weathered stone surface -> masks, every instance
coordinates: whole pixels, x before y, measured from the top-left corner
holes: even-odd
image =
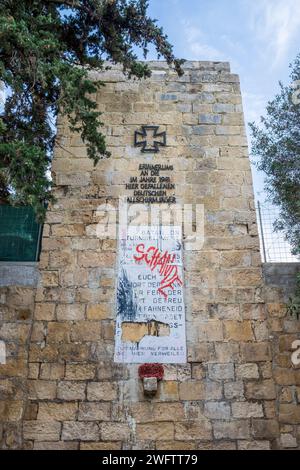
[[[252,431],[254,438],[259,439],[274,439],[278,437],[279,435],[279,426],[277,421],[276,420],[268,419],[253,419],[252,424]]]
[[[85,399],[86,384],[81,382],[77,382],[63,381],[64,382],[59,382],[57,388],[57,398],[61,399],[62,400],[81,400]]]
[[[33,448],[35,450],[55,450],[53,451],[59,450],[57,451],[66,450],[78,450],[79,446],[79,443],[74,441],[69,442],[65,441],[60,441],[58,442],[35,442]]]
[[[110,404],[101,402],[96,403],[94,402],[85,402],[79,404],[79,408],[78,419],[80,421],[109,421],[111,413],[111,408]]]
[[[82,364],[78,363],[80,364],[67,364],[66,366],[65,377],[66,380],[84,380],[93,379],[95,376],[96,366],[92,364]]]
[[[70,327],[68,323],[66,322],[50,322],[48,326],[48,330],[47,339],[48,343],[69,343],[70,341]]]
[[[255,403],[239,402],[236,402],[232,403],[232,414],[234,418],[246,418],[259,417],[263,417],[264,415],[263,408],[261,404]]]
[[[149,81],[131,81],[123,75],[120,67],[115,67],[96,77],[108,81],[97,93],[98,109],[102,111],[110,159],[101,160],[94,169],[81,138],[70,133],[67,122],[59,117],[58,138],[71,152],[59,150],[53,160],[55,202],[48,210],[39,265],[39,285],[15,286],[10,284],[0,288],[0,339],[4,340],[9,354],[7,364],[0,364],[1,415],[5,420],[0,427],[0,446],[6,448],[107,450],[114,449],[242,449],[295,448],[299,433],[298,411],[300,372],[291,365],[292,341],[299,337],[299,322],[286,316],[284,292],[271,283],[278,278],[278,267],[264,267],[266,286],[263,285],[252,184],[238,78],[230,73],[228,64],[190,61],[184,65],[185,74],[180,78],[163,63],[152,63],[153,73]],[[165,378],[158,383],[158,393],[150,400],[145,398],[136,365],[113,364],[117,239],[99,239],[99,229],[107,228],[107,221],[100,218],[99,206],[107,204],[117,207],[119,196],[124,196],[124,184],[138,173],[138,164],[151,162],[174,165],[171,174],[178,203],[204,205],[204,245],[201,251],[184,244],[185,290],[188,352],[188,364],[165,366]],[[167,144],[157,155],[143,154],[133,146],[134,133],[141,125],[154,123],[167,133]]]
[[[284,317],[286,314],[286,308],[285,304],[279,303],[272,303],[268,302],[267,307],[268,312],[271,317]]]
[[[179,396],[180,400],[200,400],[204,398],[205,391],[203,382],[199,381],[193,381],[189,382],[184,382],[179,384]]]
[[[61,423],[57,422],[29,421],[24,421],[23,426],[23,432],[25,440],[46,441],[58,441],[60,436],[61,427]]]
[[[264,403],[264,407],[265,413],[266,418],[274,418],[278,416],[278,411],[276,406],[276,402],[272,401],[267,401]]]
[[[174,424],[171,422],[163,422],[158,425],[155,423],[146,423],[137,425],[136,432],[140,439],[149,440],[174,440]]]
[[[240,322],[232,320],[233,321],[226,321],[224,322],[225,326],[225,336],[228,340],[237,341],[250,341],[254,339],[254,337],[250,321],[246,321]]]
[[[298,404],[281,404],[279,408],[279,421],[282,423],[296,424],[300,424],[300,409]]]
[[[23,411],[23,402],[19,400],[12,400],[2,401],[1,399],[0,404],[0,411],[1,421],[6,422],[12,422],[21,420]]]
[[[232,343],[234,342],[226,343],[222,343],[224,342],[220,343],[216,343],[215,345],[216,359],[218,363],[224,363],[228,362],[230,363],[233,361],[238,361],[240,356],[239,345],[238,343]]]
[[[116,399],[117,397],[117,391],[116,384],[115,384],[111,382],[92,382],[88,384],[87,389],[87,399],[91,401],[111,401]]]
[[[210,440],[212,437],[212,427],[209,421],[203,418],[195,422],[182,422],[176,423],[175,428],[175,440]]]
[[[85,342],[98,341],[101,337],[101,323],[94,321],[77,321],[79,322],[74,322],[71,328],[71,332],[70,336],[72,342]]]
[[[242,318],[252,320],[264,320],[265,318],[265,310],[264,305],[260,304],[243,304],[241,307],[241,314]]]
[[[28,389],[29,387],[28,397],[33,400],[40,399],[44,400],[45,399],[54,399],[56,395],[56,382],[54,381],[38,380],[32,380],[28,381]]]
[[[110,314],[111,309],[109,304],[103,303],[100,304],[90,305],[87,308],[87,318],[90,320],[101,320],[106,319],[111,317],[111,312]]]
[[[153,414],[153,419],[156,421],[167,421],[171,419],[173,421],[179,421],[183,420],[185,416],[184,407],[183,403],[158,403],[154,405]]]
[[[230,419],[231,413],[230,406],[228,403],[224,402],[209,402],[205,404],[204,409],[204,415],[209,418],[212,419]]]
[[[95,423],[87,422],[65,421],[63,424],[62,433],[62,440],[69,441],[75,440],[88,441],[98,440],[100,436],[99,426]]]
[[[213,380],[220,380],[233,379],[234,377],[234,365],[232,364],[208,364],[208,370],[209,378]]]
[[[270,346],[268,342],[264,342],[252,343],[248,342],[250,343],[242,343],[241,346],[241,352],[243,360],[244,360],[248,362],[250,361],[254,362],[267,361],[271,359],[271,353]]]
[[[297,383],[296,374],[295,370],[287,368],[290,362],[290,356],[286,359],[288,360],[287,365],[285,368],[277,367],[275,368],[273,373],[275,382],[280,385],[292,385]]]
[[[45,422],[50,421],[64,421],[73,419],[75,420],[77,412],[78,407],[77,403],[53,403],[40,403],[38,412],[37,419]]]
[[[158,391],[158,395],[159,399],[166,401],[178,401],[179,399],[179,385],[177,381],[171,380],[167,380],[169,381],[162,381],[162,383],[161,383]]]
[[[250,399],[260,399],[271,400],[275,398],[276,396],[275,386],[273,380],[272,379],[270,380],[257,381],[253,382],[252,381],[245,384],[245,396]]]
[[[259,374],[258,365],[255,363],[245,363],[247,364],[238,365],[236,368],[236,375],[242,379],[257,379],[259,378]]]
[[[55,319],[55,304],[53,303],[37,303],[35,309],[35,319],[37,320],[41,320],[50,321]]]
[[[42,363],[40,369],[40,379],[50,380],[54,380],[64,378],[65,368],[64,364],[56,363]]]
[[[70,305],[58,305],[56,311],[57,319],[60,320],[77,320],[84,319],[85,306],[81,304],[72,304]]]
[[[224,392],[225,398],[229,399],[238,398],[244,398],[244,383],[241,381],[238,381],[234,382],[230,382],[224,383]]]
[[[262,440],[258,441],[252,440],[250,441],[245,440],[241,441],[238,441],[238,450],[270,450],[270,443],[271,442]]]
[[[280,441],[283,448],[297,448],[298,446],[297,440],[293,435],[286,433],[287,434],[282,434],[280,438]]]
[[[245,419],[246,420],[241,420],[235,419],[237,420],[227,422],[215,421],[213,425],[213,433],[215,438],[218,439],[230,438],[231,439],[250,439],[250,431],[249,420]]]

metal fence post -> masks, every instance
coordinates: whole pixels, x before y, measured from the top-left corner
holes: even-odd
[[[36,262],[39,261],[39,257],[41,249],[42,237],[43,228],[43,224],[39,224],[39,227],[38,236],[36,249],[35,260]]]
[[[264,234],[262,221],[261,208],[259,200],[257,203],[258,207],[259,222],[260,226],[261,236],[263,252],[264,263],[268,262],[267,261],[266,254],[265,242],[264,238]]]

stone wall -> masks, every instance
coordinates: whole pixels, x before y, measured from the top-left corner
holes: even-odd
[[[151,63],[153,77],[144,81],[128,81],[117,67],[100,75],[106,84],[97,95],[98,109],[102,111],[111,158],[100,162],[95,168],[87,157],[85,146],[77,135],[71,135],[66,124],[60,120],[58,141],[53,166],[56,202],[48,211],[43,237],[39,284],[36,290],[34,320],[30,331],[29,362],[23,365],[28,374],[26,385],[26,402],[16,421],[23,420],[23,447],[38,449],[260,449],[295,446],[299,421],[296,391],[296,371],[288,384],[294,395],[286,408],[279,410],[284,418],[278,421],[279,391],[282,387],[276,363],[272,366],[272,351],[276,356],[277,339],[295,327],[296,323],[284,317],[281,293],[273,287],[265,287],[262,274],[251,177],[238,76],[231,74],[228,63],[186,62],[184,76],[179,78],[163,63]],[[113,362],[117,241],[98,238],[99,206],[106,203],[118,207],[119,197],[126,194],[125,185],[131,176],[137,175],[139,163],[167,163],[174,166],[173,178],[177,202],[184,204],[204,204],[205,240],[202,250],[184,250],[186,319],[187,330],[188,362],[183,365],[164,365],[165,375],[154,398],[145,397],[135,364],[117,364]],[[133,133],[145,124],[160,126],[160,131],[167,131],[167,146],[157,154],[144,154],[133,146]],[[14,446],[4,437],[3,447]],[[291,370],[287,360],[279,366]],[[7,373],[0,364],[1,377]]]
[[[5,343],[6,360],[4,365],[0,360],[0,448],[18,449],[23,448],[23,438],[22,427],[24,419],[31,419],[34,406],[27,407],[27,381],[30,374],[28,367],[28,355],[34,307],[34,302],[37,279],[37,269],[33,266],[22,266],[15,263],[8,265],[1,263],[0,268],[0,341]]]
[[[295,285],[296,273],[300,271],[300,263],[268,263],[264,265],[265,297],[267,307],[269,335],[271,339],[273,374],[276,390],[276,414],[279,425],[280,435],[278,444],[280,448],[295,448],[300,449],[300,365],[297,366],[293,365],[291,358],[295,349],[292,348],[293,342],[300,339],[300,321],[290,316],[287,311],[286,307],[286,303],[293,292]],[[299,353],[297,357],[300,357],[300,347],[298,346]]]

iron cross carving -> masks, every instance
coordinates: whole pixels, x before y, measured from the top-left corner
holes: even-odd
[[[160,152],[160,146],[166,146],[166,132],[158,132],[159,126],[148,126],[144,125],[146,126],[141,126],[142,131],[135,131],[134,142],[135,147],[142,147],[141,150],[144,153],[148,152],[155,153]]]

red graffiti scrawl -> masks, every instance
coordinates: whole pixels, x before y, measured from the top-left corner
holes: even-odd
[[[172,264],[175,259],[175,254],[171,254],[166,250],[163,254],[156,246],[151,246],[145,250],[145,245],[142,243],[136,246],[136,251],[139,255],[134,255],[135,262],[140,262],[144,261],[149,267],[153,272],[157,267],[159,275],[164,276],[160,282],[160,286],[158,289],[158,293],[162,295],[166,298],[168,297],[165,290],[169,288],[174,289],[176,283],[182,287],[183,283],[178,273],[178,266]]]

